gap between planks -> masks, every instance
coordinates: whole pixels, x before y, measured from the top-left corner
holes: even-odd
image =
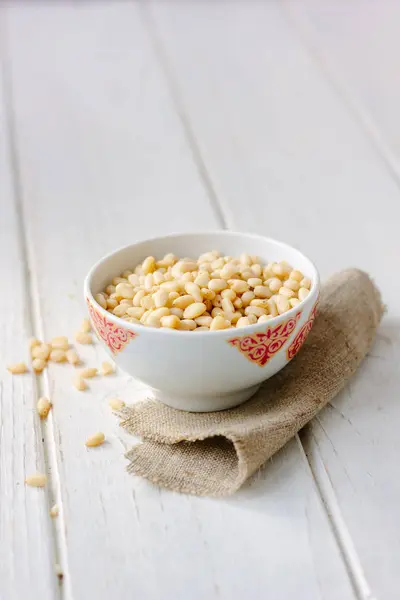
[[[24,300],[27,330],[33,336],[43,340],[44,336],[43,322],[40,309],[40,299],[35,271],[35,262],[29,239],[28,231],[24,215],[23,202],[23,189],[18,158],[18,152],[15,131],[15,118],[13,106],[13,92],[11,78],[8,70],[11,66],[11,58],[8,52],[7,33],[4,21],[4,12],[0,24],[0,48],[1,52],[0,71],[4,85],[5,128],[8,134],[10,160],[14,192],[18,242],[23,260],[22,270],[25,282],[25,296]],[[43,491],[47,502],[48,527],[51,534],[54,557],[54,577],[57,577],[56,570],[56,564],[60,565],[63,575],[59,580],[58,595],[60,600],[72,600],[71,581],[69,575],[66,536],[66,527],[63,510],[63,505],[61,493],[60,472],[58,468],[53,415],[51,410],[46,420],[37,419],[37,424],[42,442],[42,453],[38,448],[39,463],[45,467],[48,483]],[[50,397],[50,388],[48,375],[45,369],[40,376],[33,372],[35,397],[32,398],[32,408],[36,411],[36,403],[39,397],[43,396]],[[59,515],[55,518],[50,517],[50,509],[56,503],[59,508]]]
[[[313,481],[314,485],[338,548],[352,587],[357,600],[376,600],[372,594],[343,516],[328,474],[324,465],[319,448],[312,434],[306,440],[306,434],[300,432],[295,436],[302,458]],[[173,67],[170,63],[162,41],[148,7],[145,3],[141,2],[141,14],[165,78],[175,109],[180,120],[200,174],[213,205],[218,221],[224,229],[229,229],[227,213],[215,190],[211,176],[208,171],[190,121],[190,116],[185,107],[174,72]],[[373,145],[381,160],[387,161],[386,156],[381,149],[381,143],[377,149],[373,138]],[[327,73],[322,69],[322,76],[329,78]],[[349,108],[345,100],[341,95],[340,100]],[[305,41],[301,39],[301,43],[306,46]],[[314,425],[310,425],[311,432]],[[280,5],[283,0],[278,0]]]

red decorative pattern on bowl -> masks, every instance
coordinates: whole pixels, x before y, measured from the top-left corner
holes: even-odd
[[[114,355],[121,351],[137,334],[116,325],[101,314],[96,309],[87,297],[88,308],[93,326],[99,338],[103,340]]]
[[[297,334],[287,350],[287,357],[290,361],[298,352],[304,343],[313,325],[315,319],[317,307],[319,299],[318,298],[315,304],[311,311],[308,319]]]
[[[261,367],[265,366],[268,362],[284,345],[294,330],[302,312],[298,312],[295,316],[274,327],[268,327],[265,333],[257,333],[250,335],[238,337],[228,340],[228,343],[235,347],[250,361],[255,363]]]

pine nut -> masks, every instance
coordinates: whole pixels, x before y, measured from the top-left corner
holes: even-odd
[[[303,273],[297,270],[293,270],[290,274],[290,279],[295,280],[299,282],[301,282],[304,277]]]
[[[262,274],[262,268],[260,264],[252,264],[251,266],[251,270],[255,277],[260,278]]]
[[[269,298],[273,295],[272,294],[271,290],[266,286],[261,285],[257,285],[254,289],[254,293],[256,297],[261,298]]]
[[[145,325],[150,327],[159,328],[161,327],[160,319],[155,316],[152,314],[151,314],[146,318],[145,323]]]
[[[163,289],[159,289],[153,296],[154,304],[157,308],[164,307],[167,305],[169,298],[169,294],[167,290]]]
[[[155,305],[155,303],[153,297],[149,295],[148,295],[144,297],[143,297],[140,302],[141,307],[147,310],[148,310],[154,307]]]
[[[196,324],[194,320],[188,319],[184,319],[180,321],[180,325],[179,328],[181,330],[192,330],[196,329]]]
[[[81,370],[79,374],[81,378],[85,379],[88,378],[92,378],[96,376],[98,372],[97,368],[92,368],[88,367],[86,368]]]
[[[311,280],[308,278],[303,278],[301,282],[300,281],[300,286],[309,290],[311,287]]]
[[[86,319],[83,319],[81,326],[81,331],[87,333],[91,331],[91,324],[89,319],[85,318]]]
[[[32,353],[33,348],[42,344],[42,342],[36,338],[32,337],[31,337],[28,342],[29,348]]]
[[[112,281],[112,284],[116,286],[120,283],[127,283],[127,278],[119,276],[115,277],[114,277]]]
[[[286,297],[279,294],[276,299],[276,303],[277,309],[279,314],[282,314],[286,312],[290,309],[289,299]]]
[[[250,324],[254,324],[257,323],[257,316],[253,314],[249,314],[247,317],[248,319]]]
[[[300,284],[296,279],[292,279],[290,278],[284,282],[283,286],[290,289],[295,292],[296,292],[299,290]]]
[[[243,307],[245,307],[249,305],[251,301],[255,298],[255,296],[254,292],[250,291],[246,291],[248,292],[243,293],[241,298]]]
[[[66,350],[70,347],[69,346],[68,338],[64,336],[60,336],[53,338],[51,342],[51,348],[53,349],[57,349]]]
[[[195,302],[195,299],[190,295],[183,295],[185,296],[180,296],[180,297],[173,301],[173,305],[175,308],[186,309],[187,307]]]
[[[111,363],[110,363],[106,361],[102,362],[102,374],[103,376],[107,376],[114,373],[114,369]]]
[[[120,304],[113,309],[113,311],[112,311],[114,315],[121,318],[122,317],[127,313],[127,310],[129,307],[123,304]]]
[[[78,376],[74,378],[73,384],[77,390],[82,391],[86,390],[88,386],[87,385],[87,384],[83,378],[79,376]]]
[[[243,307],[243,302],[241,298],[237,297],[233,300],[233,304],[236,309],[239,309]]]
[[[7,367],[7,368],[9,372],[16,375],[17,374],[22,374],[27,372],[28,370],[26,364],[22,362],[19,363],[12,364]]]
[[[32,367],[35,372],[36,373],[40,373],[44,370],[47,365],[47,361],[40,358],[35,358],[32,362]]]
[[[80,359],[77,353],[74,349],[68,349],[66,353],[66,358],[69,364],[76,365],[80,363]]]
[[[227,282],[223,279],[211,279],[208,285],[208,288],[213,291],[217,293],[227,288]]]
[[[114,410],[120,410],[125,406],[125,402],[117,398],[113,398],[109,400],[109,406]]]
[[[37,412],[41,419],[46,419],[51,409],[52,405],[50,401],[45,397],[40,397],[37,403]]]
[[[310,292],[310,290],[304,287],[301,287],[298,292],[298,297],[300,301],[304,300],[308,295]]]
[[[249,283],[241,280],[228,280],[228,283],[233,291],[238,294],[242,294],[248,291],[249,291]]]
[[[170,309],[170,314],[173,315],[177,316],[180,319],[184,318],[183,317],[183,309],[178,308],[174,307],[173,307],[171,308]]]
[[[269,312],[272,316],[276,316],[278,315],[278,311],[276,303],[274,298],[272,298],[268,300]]]
[[[132,273],[134,274],[132,274],[128,276],[128,280],[129,284],[133,287],[138,287],[140,284],[139,275]]]
[[[267,280],[265,283],[273,293],[277,293],[282,286],[282,282],[279,278],[275,277],[274,278]]]
[[[273,318],[272,315],[261,315],[258,319],[258,321],[256,322],[260,323],[265,322]]]
[[[261,286],[262,284],[262,280],[259,278],[250,277],[247,281],[248,285],[252,288],[254,288],[257,286]]]
[[[40,473],[36,473],[29,476],[25,479],[25,484],[31,487],[37,487],[41,488],[45,487],[45,486],[47,482],[47,476],[44,474]]]
[[[118,300],[115,298],[108,298],[106,302],[107,302],[107,309],[114,309],[118,304]]]
[[[196,318],[195,321],[198,326],[203,326],[209,328],[211,324],[212,320],[212,316],[207,316],[203,315],[201,316]]]
[[[196,302],[202,302],[203,299],[200,290],[199,286],[193,282],[187,282],[185,285],[185,290],[187,294],[192,296]]]
[[[297,298],[291,298],[289,301],[291,307],[293,307],[293,308],[299,305],[301,301]]]
[[[180,323],[181,322],[178,316],[174,315],[175,314],[171,314],[166,316],[161,317],[160,321],[161,323],[161,327],[176,329],[179,329]]]
[[[154,257],[150,256],[143,261],[142,266],[143,273],[146,275],[152,273],[156,268],[156,262]]]
[[[222,315],[216,315],[218,316],[214,317],[210,325],[210,330],[218,330],[225,329],[229,328],[230,324]]]
[[[184,314],[183,315],[184,319],[194,319],[202,315],[207,309],[206,305],[202,302],[196,302],[192,304],[191,304],[184,310]]]
[[[286,297],[290,299],[291,298],[295,296],[295,292],[292,290],[286,287],[282,286],[279,291],[278,294]]]
[[[231,301],[233,302],[236,298],[237,297],[235,292],[231,289],[226,289],[221,292],[221,297],[223,298],[227,298]]]
[[[204,300],[209,300],[211,301],[215,299],[216,295],[217,294],[213,291],[207,288],[202,288],[201,291],[202,295]]]
[[[114,294],[116,291],[116,286],[115,286],[111,284],[107,286],[105,290],[108,295]]]
[[[244,327],[250,325],[250,321],[249,321],[248,317],[242,317],[239,319],[238,320],[236,324],[236,327],[241,328],[239,327]]]
[[[107,303],[104,294],[100,293],[99,293],[94,296],[94,297],[96,301],[102,308],[106,309],[107,307]]]
[[[136,319],[140,319],[143,315],[145,311],[145,308],[141,307],[138,307],[134,306],[136,307],[131,307],[127,308],[126,313],[131,317],[135,317]]]
[[[52,347],[48,344],[44,343],[34,347],[31,352],[32,358],[36,359],[48,360]]]
[[[86,345],[91,344],[94,342],[90,333],[81,332],[81,331],[76,333],[75,338],[75,339],[78,343]]]
[[[249,306],[245,308],[245,313],[248,317],[248,315],[253,314],[257,317],[267,314],[267,313],[266,309],[258,307],[259,306]]]
[[[55,362],[62,362],[66,361],[66,354],[65,350],[59,349],[55,349],[51,351],[49,358],[50,361]]]
[[[101,432],[98,432],[93,435],[89,436],[90,437],[86,440],[85,445],[88,447],[96,447],[104,443],[105,439],[105,435]]]
[[[235,309],[230,299],[228,298],[223,298],[221,304],[221,306],[225,313],[231,313],[231,314],[235,312]]]

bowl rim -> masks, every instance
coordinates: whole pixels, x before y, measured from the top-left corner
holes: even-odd
[[[91,303],[101,315],[120,327],[139,335],[144,332],[151,335],[159,334],[164,335],[182,336],[193,340],[193,336],[187,336],[191,331],[168,328],[162,328],[148,327],[128,322],[103,308],[95,299],[91,289],[92,280],[97,270],[101,265],[112,257],[130,248],[146,243],[150,243],[171,238],[193,236],[220,235],[228,237],[243,236],[256,240],[271,243],[281,247],[298,252],[310,265],[314,272],[310,276],[312,283],[309,295],[297,306],[282,314],[278,315],[267,321],[253,324],[239,328],[232,327],[227,329],[203,331],[197,332],[195,337],[201,339],[203,335],[218,335],[225,336],[237,335],[241,337],[262,331],[267,327],[273,326],[294,315],[299,309],[303,309],[308,305],[313,305],[319,296],[320,284],[320,275],[313,261],[298,248],[287,243],[270,237],[252,233],[227,230],[210,230],[206,231],[178,232],[139,240],[134,243],[122,246],[106,254],[92,265],[84,280],[84,300]]]

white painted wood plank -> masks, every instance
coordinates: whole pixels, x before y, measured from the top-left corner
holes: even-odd
[[[368,581],[378,597],[396,599],[400,589],[400,580],[395,561],[399,544],[399,489],[395,479],[399,446],[397,429],[399,376],[398,285],[393,276],[400,250],[397,228],[400,215],[399,188],[370,139],[302,43],[302,39],[275,3],[192,5],[153,3],[149,22],[154,31],[175,86],[182,95],[182,106],[209,172],[211,181],[220,197],[230,226],[269,234],[299,246],[315,260],[323,275],[349,265],[357,265],[371,272],[382,289],[388,312],[370,356],[349,386],[319,418],[324,430],[317,423],[311,430],[311,452],[316,454],[318,445],[346,524],[367,579],[367,586],[360,575],[359,590],[368,589]]]
[[[73,333],[85,311],[81,297],[82,280],[90,264],[104,252],[136,238],[171,230],[208,228],[218,225],[200,178],[135,2],[101,3],[82,5],[9,5],[7,24],[12,66],[17,138],[32,272],[37,285],[45,336]],[[91,597],[120,599],[128,597],[186,599],[264,597],[281,600],[296,596],[299,600],[344,600],[354,597],[337,548],[305,462],[293,440],[248,487],[230,500],[220,501],[182,496],[158,489],[125,473],[122,453],[128,442],[107,407],[107,398],[117,395],[129,401],[143,396],[144,391],[128,377],[121,376],[90,382],[91,391],[82,395],[71,388],[72,368],[55,365],[50,371],[50,386],[54,402],[55,440],[61,478],[63,508],[67,534],[68,566],[65,576],[75,600]],[[83,444],[87,434],[103,429],[108,441],[102,448],[88,452]],[[99,363],[103,353],[97,347],[80,350],[88,364]]]
[[[398,108],[400,101],[400,87],[398,75],[400,68],[400,45],[398,32],[400,27],[400,6],[398,2],[387,0],[376,2],[372,0],[353,0],[348,3],[339,3],[332,0],[327,0],[322,3],[315,0],[303,0],[299,1],[285,0],[284,4],[296,30],[305,40],[312,53],[329,75],[340,92],[396,170],[398,177],[400,173],[400,125],[398,117]]]
[[[7,372],[6,366],[13,362],[28,361],[27,337],[31,334],[27,306],[29,302],[24,260],[20,243],[19,221],[16,208],[15,185],[11,156],[11,141],[7,134],[8,121],[6,112],[2,77],[0,72],[0,121],[1,125],[0,146],[0,270],[5,288],[0,296],[0,512],[0,598],[7,600],[18,600],[22,598],[40,598],[44,600],[53,600],[58,597],[58,583],[54,568],[55,557],[52,537],[47,490],[28,488],[24,483],[26,477],[36,471],[45,471],[41,427],[35,411],[36,398],[35,377],[30,374],[13,376]]]

